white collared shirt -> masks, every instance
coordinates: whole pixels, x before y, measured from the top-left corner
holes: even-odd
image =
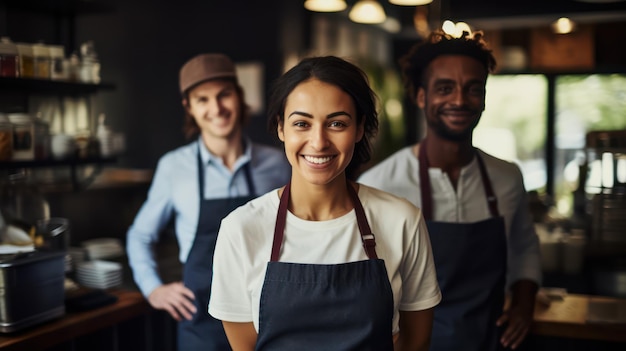
[[[530,215],[521,171],[517,165],[498,159],[479,150],[483,159],[498,202],[498,209],[505,222],[508,248],[507,255],[508,259],[507,286],[520,279],[528,279],[541,284],[541,268],[539,242]],[[429,168],[429,172],[433,196],[433,220],[446,222],[467,223],[477,222],[491,217],[476,157],[472,162],[461,169],[456,192],[447,174],[436,168]],[[415,205],[421,207],[418,157],[413,154],[412,146],[401,149],[367,171],[359,179],[360,183],[366,184],[405,198]]]

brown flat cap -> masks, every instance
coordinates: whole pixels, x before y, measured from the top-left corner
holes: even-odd
[[[215,53],[208,53],[195,56],[184,64],[180,70],[179,77],[180,88],[181,94],[186,92],[190,88],[205,81],[218,78],[236,78],[236,73],[234,64],[229,57],[223,54]]]

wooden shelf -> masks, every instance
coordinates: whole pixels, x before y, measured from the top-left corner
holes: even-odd
[[[52,189],[66,191],[71,190],[76,191],[83,190],[91,184],[99,173],[103,165],[116,162],[116,158],[76,158],[72,159],[55,160],[51,159],[27,161],[6,161],[0,162],[0,169],[8,172],[9,174],[18,170],[25,169],[58,168],[69,168],[69,179],[63,182],[55,182],[44,184],[40,184],[43,190],[52,187]],[[95,166],[96,170],[82,176],[79,174],[83,166]]]
[[[104,90],[115,90],[115,85],[108,83],[98,83],[100,84],[74,82],[55,80],[50,80],[27,78],[0,77],[0,91],[20,92],[30,94],[63,95],[82,95],[95,93]]]
[[[11,169],[34,168],[57,167],[61,167],[68,166],[73,167],[94,164],[108,164],[116,162],[116,158],[72,158],[70,159],[62,159],[58,160],[54,159],[19,161],[0,161],[0,169]]]

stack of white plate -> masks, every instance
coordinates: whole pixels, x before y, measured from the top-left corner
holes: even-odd
[[[88,257],[92,260],[107,259],[119,257],[124,254],[124,249],[120,239],[114,238],[99,238],[97,239],[93,239],[82,242],[82,246],[87,252]]]
[[[84,248],[80,247],[69,247],[67,251],[66,262],[66,272],[70,271],[74,272],[79,264],[87,260],[87,252]],[[69,268],[67,264],[68,259],[69,261]]]
[[[76,278],[79,284],[86,287],[101,289],[106,289],[122,285],[122,266],[120,263],[101,260],[94,260],[78,263],[76,273]]]

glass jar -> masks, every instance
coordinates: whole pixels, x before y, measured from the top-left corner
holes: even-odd
[[[32,46],[33,50],[34,62],[34,77],[42,79],[50,79],[50,57],[49,48],[45,45],[41,43],[37,43]]]
[[[17,47],[8,37],[2,37],[0,40],[0,77],[19,77],[19,55]]]
[[[48,158],[49,154],[49,125],[40,118],[34,117],[26,113],[13,113],[8,115],[9,120],[12,124],[13,128],[13,160],[36,160]]]
[[[65,54],[64,47],[59,45],[50,45],[48,46],[50,57],[50,78],[53,80],[63,80],[67,79],[67,75],[64,69],[63,60],[64,62]]]
[[[20,77],[30,78],[34,77],[34,57],[32,45],[27,43],[17,43],[17,45],[19,56],[19,73]]]

